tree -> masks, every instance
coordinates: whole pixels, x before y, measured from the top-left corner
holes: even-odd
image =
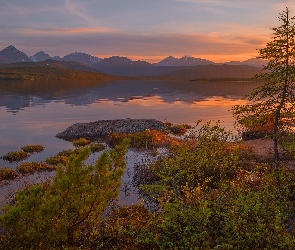
[[[251,94],[245,97],[250,103],[243,105],[237,105],[233,107],[233,113],[239,124],[253,132],[262,132],[271,136],[273,140],[274,158],[275,167],[278,169],[280,160],[279,155],[279,143],[283,135],[290,134],[290,129],[295,120],[295,97],[294,93],[295,89],[295,30],[294,17],[290,17],[290,10],[287,8],[278,18],[282,25],[276,28],[272,28],[273,32],[272,40],[266,44],[265,48],[259,50],[259,58],[266,60],[266,64],[256,78],[264,81],[263,85],[253,90]]]

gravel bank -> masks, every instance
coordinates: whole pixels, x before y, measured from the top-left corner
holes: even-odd
[[[164,123],[160,121],[153,119],[118,119],[116,120],[103,120],[87,123],[77,123],[70,126],[62,132],[57,134],[56,137],[62,139],[70,141],[83,137],[89,139],[94,140],[92,139],[106,138],[109,134],[114,133],[133,133],[140,132],[144,131],[148,129],[153,130],[159,130],[164,129]]]

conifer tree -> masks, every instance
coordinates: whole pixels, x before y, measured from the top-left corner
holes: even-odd
[[[270,135],[273,140],[274,158],[275,167],[279,168],[279,142],[283,135],[290,133],[290,129],[295,120],[295,97],[294,93],[295,89],[295,28],[294,17],[290,17],[290,11],[287,7],[286,10],[281,13],[278,18],[281,24],[278,28],[272,28],[273,33],[272,40],[266,44],[265,48],[259,50],[259,58],[266,60],[266,64],[256,77],[264,82],[263,85],[253,90],[251,94],[245,97],[249,104],[241,105],[237,105],[233,107],[233,113],[236,118],[238,123],[253,132],[265,132],[265,134]]]

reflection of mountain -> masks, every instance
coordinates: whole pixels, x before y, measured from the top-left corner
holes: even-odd
[[[0,106],[5,106],[7,110],[12,111],[18,111],[24,108],[38,106],[43,106],[51,102],[51,100],[40,98],[36,96],[32,95],[23,95],[1,92],[0,95]]]
[[[5,107],[10,110],[19,110],[22,108],[39,105],[44,105],[52,101],[63,101],[67,104],[75,105],[79,106],[102,102],[107,100],[118,103],[138,99],[159,97],[165,102],[171,103],[177,101],[192,102],[218,96],[229,98],[239,98],[244,95],[251,92],[254,87],[258,86],[258,83],[250,82],[201,82],[179,81],[107,81],[98,83],[96,82],[42,82],[26,83],[9,81],[0,83],[0,105]]]

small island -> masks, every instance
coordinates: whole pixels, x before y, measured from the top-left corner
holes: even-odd
[[[154,119],[130,119],[125,119],[107,120],[103,120],[87,123],[77,123],[72,125],[66,129],[62,132],[57,134],[56,137],[62,139],[70,141],[84,137],[85,138],[93,140],[94,139],[105,138],[113,133],[127,133],[125,134],[131,133],[142,132],[146,130],[163,130],[165,127],[165,123]]]

